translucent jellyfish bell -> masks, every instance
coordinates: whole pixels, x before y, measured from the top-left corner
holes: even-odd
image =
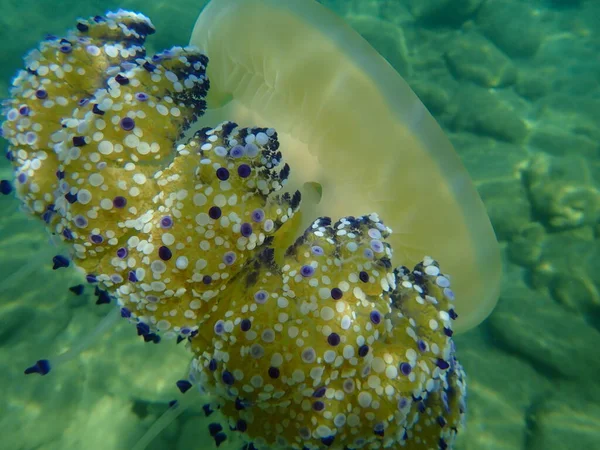
[[[394,233],[389,240],[394,250],[394,264],[411,266],[427,255],[432,256],[451,277],[459,317],[455,324],[456,331],[465,331],[479,324],[493,309],[499,294],[501,267],[499,247],[483,204],[457,154],[436,122],[399,74],[356,32],[322,5],[310,0],[212,0],[199,16],[190,42],[209,55],[208,74],[211,85],[208,97],[209,112],[201,119],[203,124],[214,124],[226,119],[245,125],[271,126],[277,130],[283,153],[292,170],[287,188],[304,192],[298,229],[304,229],[317,216],[339,217],[377,212]]]

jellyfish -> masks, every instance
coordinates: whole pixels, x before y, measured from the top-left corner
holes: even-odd
[[[193,386],[213,399],[204,411],[219,410],[221,421],[208,424],[217,447],[233,432],[242,436],[247,448],[450,448],[464,423],[466,383],[453,343],[454,322],[463,319],[462,330],[479,323],[494,305],[498,282],[497,245],[483,206],[452,148],[423,106],[393,69],[352,30],[316,2],[300,1],[215,0],[200,14],[189,45],[146,56],[143,44],[155,28],[147,17],[126,10],[82,20],[65,37],[47,40],[25,58],[26,68],[17,75],[4,110],[3,132],[15,173],[16,194],[28,212],[42,221],[66,251],[52,258],[55,271],[74,266],[96,290],[100,302],[118,305],[89,337],[90,342],[119,316],[132,323],[146,342],[185,341],[192,356],[189,377],[176,384],[183,395]],[[163,426],[196,399],[187,393],[135,447],[141,450]],[[44,375],[69,356],[38,361],[24,372]],[[2,182],[2,193],[11,194],[12,183]]]
[[[246,122],[267,123],[277,130],[289,164],[296,168],[288,181],[288,187],[303,191],[307,211],[297,225],[302,231],[314,217],[356,215],[377,211],[394,231],[389,241],[394,249],[394,263],[415,264],[425,255],[433,255],[452,276],[453,288],[457,295],[456,307],[459,317],[454,325],[457,332],[466,331],[483,321],[493,309],[498,298],[501,273],[500,251],[485,208],[456,152],[434,119],[400,75],[356,32],[331,11],[314,1],[238,0],[212,0],[197,19],[190,42],[212,55],[207,74],[213,85],[207,97],[209,110],[201,120],[213,122],[222,119]]]

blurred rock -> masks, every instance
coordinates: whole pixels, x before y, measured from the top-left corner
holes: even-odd
[[[553,124],[552,125],[540,126],[533,129],[532,130],[528,140],[529,145],[555,156],[567,156],[578,155],[589,158],[594,158],[598,156],[599,150],[599,144],[587,136],[572,132],[565,127],[559,127]]]
[[[556,229],[564,229],[594,224],[600,217],[600,193],[594,183],[585,159],[574,156],[556,158],[539,153],[532,157],[525,171],[526,184],[532,204],[536,212],[547,226]]]
[[[432,115],[437,116],[445,112],[446,109],[450,100],[450,95],[440,84],[423,80],[421,81],[418,80],[410,83],[410,85],[413,90],[428,109]]]
[[[456,113],[452,123],[453,129],[469,131],[510,142],[518,143],[523,141],[527,135],[528,128],[525,122],[520,116],[520,112],[498,95],[480,87],[472,85],[465,85],[460,88],[452,103]]]
[[[429,23],[441,24],[454,26],[459,25],[474,14],[481,4],[483,0],[409,0],[409,6],[412,13],[417,20]]]
[[[517,76],[517,70],[508,57],[502,53],[499,49],[479,34],[473,31],[461,36],[452,42],[450,48],[445,55],[446,60],[452,73],[459,79],[465,79],[487,88],[505,86],[515,83]]]
[[[521,70],[517,79],[515,87],[517,93],[525,98],[532,100],[535,100],[546,95],[552,89],[552,83],[550,79],[541,75],[537,74],[526,73],[525,71]]]
[[[588,324],[580,314],[569,311],[554,301],[543,287],[535,291],[524,284],[522,271],[506,268],[506,274],[500,299],[496,308],[487,323],[494,338],[498,340],[498,344],[528,360],[548,376],[562,376],[580,380],[588,380],[590,374],[600,371],[600,358],[589,357],[595,354],[600,346],[600,333]]]
[[[467,386],[468,392],[466,429],[459,435],[455,450],[511,450],[520,449],[528,434],[527,412],[538,397],[552,388],[551,382],[538,373],[531,365],[515,356],[491,346],[483,326],[456,337],[458,357],[467,374]]]
[[[495,0],[485,2],[478,11],[476,21],[482,32],[493,42],[508,55],[512,57],[532,57],[538,50],[542,41],[543,31],[536,12],[528,3],[511,0]]]
[[[529,267],[536,265],[539,261],[542,254],[544,241],[546,236],[546,232],[543,226],[538,221],[526,224],[516,232],[508,246],[507,250],[509,259],[514,263],[522,266]]]
[[[500,141],[467,133],[454,133],[449,136],[473,180],[483,200],[497,236],[501,240],[510,240],[512,236],[518,233],[521,228],[530,223],[531,219],[530,215],[531,207],[527,194],[521,179],[521,168],[528,160],[528,154],[524,148],[513,144]]]
[[[538,262],[532,269],[531,280],[534,286],[547,287],[554,300],[565,309],[578,314],[586,321],[593,322],[592,317],[597,315],[600,319],[600,275],[597,270],[600,260],[600,244],[591,233],[587,237],[575,236],[564,232],[548,235],[544,243],[543,249]]]
[[[592,377],[587,383],[573,384],[556,389],[534,409],[531,420],[533,427],[529,441],[531,450],[549,450],[598,449],[598,430],[600,430],[600,389],[596,378]]]

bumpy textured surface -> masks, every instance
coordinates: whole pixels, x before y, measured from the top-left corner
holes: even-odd
[[[16,193],[27,211],[45,221],[50,231],[64,241],[70,251],[70,260],[60,255],[53,260],[56,269],[72,263],[120,305],[121,315],[137,325],[138,333],[156,342],[162,337],[186,338],[194,357],[190,379],[215,397],[233,432],[242,433],[254,448],[371,448],[450,449],[464,418],[465,381],[463,372],[454,355],[451,322],[455,317],[449,280],[430,257],[412,269],[391,267],[391,249],[385,240],[391,231],[374,215],[333,221],[319,217],[287,251],[277,248],[277,234],[300,206],[300,193],[279,193],[291,169],[278,149],[277,133],[271,128],[242,128],[230,122],[197,131],[189,140],[182,135],[204,110],[209,83],[204,72],[209,58],[196,49],[178,47],[147,58],[143,46],[146,36],[155,32],[150,20],[139,14],[121,11],[81,21],[65,38],[50,37],[26,57],[26,69],[18,73],[4,111],[3,134],[10,144],[7,156],[14,164]],[[211,423],[217,445],[227,438],[221,427]],[[276,264],[274,253],[286,251],[281,264]],[[9,193],[10,185],[3,181],[2,192]]]

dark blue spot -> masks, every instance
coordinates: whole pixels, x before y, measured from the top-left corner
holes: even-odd
[[[228,179],[229,179],[229,172],[226,168],[222,167],[216,170],[216,175],[219,180],[224,181]]]
[[[236,424],[236,429],[241,432],[245,432],[247,429],[247,423],[243,419],[239,419]]]
[[[226,370],[222,373],[222,380],[225,384],[230,386],[234,384],[235,380],[231,372],[230,372]]]
[[[130,131],[134,129],[135,127],[135,120],[129,117],[125,117],[121,119],[120,124],[121,128],[126,131]]]
[[[210,405],[211,404],[204,404],[202,407],[202,408],[204,412],[206,417],[210,416],[214,411],[212,409]]]
[[[129,84],[129,79],[125,76],[121,74],[119,74],[115,76],[115,81],[117,81],[117,83],[121,85],[125,85]]]
[[[138,322],[136,325],[137,332],[138,336],[142,336],[150,333],[150,329],[149,325],[143,322]]]
[[[407,376],[411,373],[412,369],[409,363],[403,362],[399,365],[400,372],[404,375]]]
[[[34,365],[29,367],[25,369],[24,374],[29,375],[27,374],[37,373],[43,376],[49,373],[51,369],[50,363],[49,361],[44,359],[45,360],[38,360]]]
[[[313,392],[313,397],[318,398],[320,398],[324,396],[326,392],[326,386],[325,388],[324,386],[317,389]]]
[[[69,289],[71,292],[78,296],[82,294],[84,290],[84,286],[83,284],[79,284],[71,287]]]
[[[330,333],[327,339],[328,342],[330,346],[335,346],[339,345],[340,341],[340,337],[337,333],[333,332],[331,333]]]
[[[242,164],[238,167],[237,172],[238,170],[238,175],[243,178],[247,178],[251,173],[252,170],[251,169],[249,165],[245,164]]]
[[[240,228],[240,233],[241,231],[242,236],[246,237],[250,237],[251,236],[253,231],[252,229],[252,225],[249,223],[243,223]]]
[[[447,370],[449,367],[450,366],[448,362],[440,358],[438,358],[436,362],[436,364],[439,368],[443,370]]]
[[[222,426],[218,423],[211,423],[208,425],[209,433],[212,437],[213,437],[223,430]]]
[[[190,388],[191,390],[192,384],[187,380],[178,380],[176,383],[177,388],[179,389],[181,393],[186,393]]]
[[[335,436],[331,435],[333,436],[329,436],[321,438],[321,442],[325,445],[327,446],[331,446],[333,444],[335,437]]]
[[[342,290],[336,287],[331,290],[331,296],[334,300],[338,300],[342,298],[343,294]]]
[[[171,259],[172,255],[172,254],[171,250],[167,247],[165,246],[161,246],[158,251],[159,256],[163,261],[167,261]]]
[[[209,209],[209,217],[214,220],[218,219],[220,218],[222,213],[220,208],[218,206],[214,206]]]
[[[64,256],[60,255],[57,255],[53,257],[53,270],[56,270],[60,268],[65,268],[69,267],[70,263],[68,259]]]
[[[226,434],[225,434],[221,432],[215,435],[214,438],[216,446],[219,447],[221,443],[223,443],[227,438]]]
[[[13,188],[11,184],[8,180],[1,180],[0,183],[0,193],[2,193],[4,195],[8,195],[12,192]]]
[[[240,324],[240,327],[242,331],[246,331],[250,330],[251,326],[251,321],[248,319],[243,319]]]

